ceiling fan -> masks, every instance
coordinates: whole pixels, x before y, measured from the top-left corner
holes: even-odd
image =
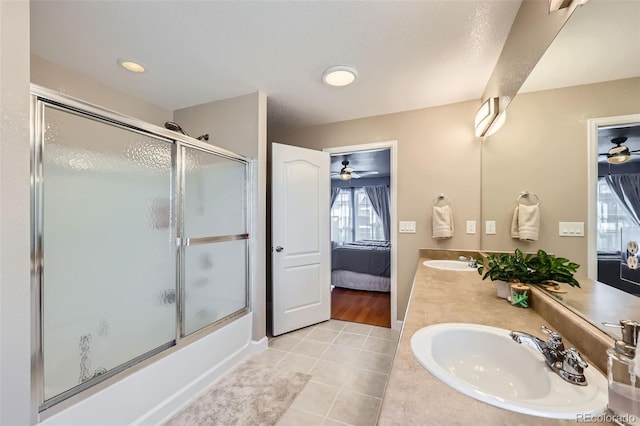
[[[359,178],[364,177],[370,175],[374,175],[378,174],[378,171],[361,171],[356,173],[354,169],[349,166],[349,160],[343,160],[341,164],[343,165],[342,169],[338,172],[332,172],[332,176],[339,176],[343,180],[348,180],[352,178]]]
[[[632,154],[640,153],[640,150],[631,150],[626,146],[622,144],[627,141],[627,137],[623,136],[622,136],[611,139],[611,141],[615,146],[609,150],[605,153],[599,153],[599,155],[607,156],[607,162],[611,164],[620,164],[625,162],[630,159]]]

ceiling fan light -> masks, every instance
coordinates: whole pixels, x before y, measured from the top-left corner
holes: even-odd
[[[351,172],[344,170],[342,170],[339,175],[340,179],[345,180],[349,180],[352,178],[351,173]]]
[[[630,160],[631,157],[629,151],[625,152],[615,153],[607,156],[607,162],[611,164],[620,164]]]

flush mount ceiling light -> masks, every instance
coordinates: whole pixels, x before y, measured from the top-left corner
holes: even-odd
[[[127,70],[134,73],[142,73],[146,72],[144,66],[136,62],[120,58],[120,59],[117,60],[118,64]]]
[[[476,114],[475,119],[475,133],[476,137],[482,137],[486,135],[491,125],[494,121],[498,115],[498,97],[490,97],[483,103]]]
[[[328,68],[324,71],[322,79],[325,84],[332,86],[340,87],[350,85],[356,80],[357,76],[357,71],[353,68],[349,66],[341,65],[336,66],[332,66]]]

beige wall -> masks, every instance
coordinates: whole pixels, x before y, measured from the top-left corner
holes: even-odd
[[[413,234],[398,234],[397,260],[398,282],[397,304],[399,321],[403,319],[419,255],[419,248],[440,248],[477,249],[480,244],[480,235],[465,235],[466,220],[480,221],[480,141],[474,137],[473,120],[480,101],[470,101],[462,103],[342,122],[283,132],[269,133],[269,141],[299,146],[319,150],[326,148],[394,140],[398,140],[398,174],[397,179],[398,221],[412,220],[417,222],[417,232]],[[455,236],[449,240],[434,240],[431,236],[432,200],[440,193],[444,193],[450,200],[454,212]]]
[[[31,340],[30,241],[29,223],[30,213],[30,151],[29,130],[30,126],[29,95],[29,1],[0,1],[0,236],[0,425],[26,425],[34,422],[31,400]]]
[[[151,103],[101,83],[83,74],[47,60],[37,55],[31,55],[31,82],[99,106],[108,109],[163,127],[165,122],[173,120],[173,111]]]
[[[533,252],[539,248],[573,260],[582,266],[579,273],[587,275],[587,247],[586,234],[588,227],[587,196],[588,192],[587,165],[589,161],[596,161],[587,157],[588,133],[587,120],[594,118],[640,113],[640,78],[636,78],[560,89],[519,94],[510,105],[506,123],[500,131],[483,141],[482,156],[482,220],[496,220],[497,235],[482,235],[482,248],[486,250],[512,251],[516,248]],[[539,241],[527,243],[510,238],[510,225],[518,194],[524,190],[536,193],[540,199],[541,224]],[[585,237],[558,237],[558,221],[585,222]]]
[[[210,135],[209,143],[247,157],[257,158],[259,151],[259,146],[256,142],[260,124],[258,120],[261,94],[257,92],[251,94],[202,104],[174,111],[174,120],[190,135],[196,137],[206,133]]]
[[[209,143],[247,157],[253,160],[253,187],[257,189],[252,195],[253,211],[255,215],[251,224],[253,245],[251,265],[253,292],[252,308],[253,312],[253,340],[258,341],[266,336],[266,176],[267,160],[266,117],[267,99],[264,94],[257,92],[252,94],[199,105],[175,111],[174,116],[177,123],[193,137],[208,133],[210,137]]]

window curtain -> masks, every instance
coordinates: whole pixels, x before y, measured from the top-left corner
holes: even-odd
[[[390,239],[390,193],[388,186],[367,186],[363,188],[370,200],[372,206],[376,214],[378,215],[382,222],[384,231],[384,237],[388,242]]]
[[[340,191],[340,188],[333,188],[332,186],[331,190],[330,199],[330,208],[334,206],[333,205]]]
[[[615,195],[620,204],[628,214],[636,226],[640,226],[640,174],[619,174],[615,175],[609,175],[605,177],[605,180]]]

